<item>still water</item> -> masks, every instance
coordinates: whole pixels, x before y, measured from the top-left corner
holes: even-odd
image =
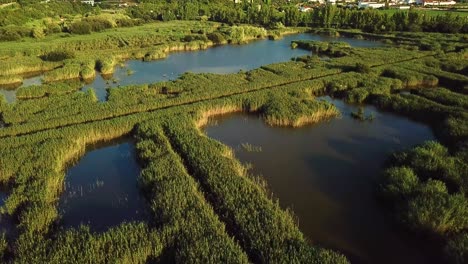
[[[390,153],[407,148],[435,138],[429,127],[389,113],[380,112],[368,105],[365,110],[366,114],[373,113],[376,118],[372,121],[363,122],[351,118],[349,114],[358,108],[327,97],[323,99],[333,102],[342,111],[342,118],[294,129],[290,128],[268,127],[258,116],[239,114],[215,117],[205,131],[207,135],[233,148],[237,157],[241,162],[253,164],[252,172],[265,178],[271,190],[284,208],[291,208],[298,219],[300,229],[311,242],[343,252],[354,263],[441,263],[431,255],[432,246],[402,230],[394,222],[392,217],[376,199],[376,190],[382,165]],[[246,143],[262,148],[261,152],[250,152],[240,146]]]
[[[107,88],[126,85],[150,83],[175,79],[184,72],[209,73],[218,73],[222,74],[238,72],[240,70],[250,70],[268,64],[287,61],[294,57],[310,54],[309,51],[298,49],[290,49],[290,41],[297,40],[340,41],[349,43],[352,47],[379,47],[385,45],[381,42],[379,42],[342,37],[336,38],[311,34],[296,34],[285,36],[283,39],[274,41],[268,40],[259,40],[243,45],[223,45],[199,51],[179,52],[170,54],[166,59],[148,62],[144,62],[140,60],[133,60],[127,61],[123,66],[117,66],[111,80],[105,80],[102,76],[98,75],[94,81],[89,84],[84,85],[83,90],[94,89],[99,100],[105,101],[107,96]],[[8,102],[13,102],[16,96],[14,90],[4,90],[0,89],[0,93],[4,94]],[[38,84],[39,78],[37,76],[30,79],[25,79],[24,85]]]
[[[15,223],[13,217],[7,214],[0,214],[0,234],[5,234],[6,238],[10,239],[17,236],[18,234]],[[3,186],[1,189],[0,187],[0,207],[3,207],[8,196],[7,192],[3,190]]]
[[[82,224],[88,224],[93,231],[103,231],[124,221],[147,220],[147,214],[145,201],[137,185],[137,178],[141,170],[137,162],[133,141],[129,139],[123,139],[118,141],[113,141],[93,146],[78,162],[67,171],[65,182],[65,189],[59,205],[59,210],[62,214],[61,221],[63,227],[76,227]]]

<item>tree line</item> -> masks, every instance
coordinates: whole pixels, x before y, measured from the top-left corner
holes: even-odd
[[[18,2],[19,6],[0,9],[0,41],[16,41],[25,37],[42,38],[48,35],[63,32],[74,34],[88,34],[113,27],[122,27],[135,26],[155,21],[186,20],[207,20],[231,24],[253,24],[272,29],[288,26],[299,26],[350,29],[359,29],[365,32],[378,33],[383,33],[395,31],[461,33],[468,33],[468,18],[446,12],[439,15],[429,15],[423,11],[401,11],[390,14],[371,9],[365,10],[342,8],[331,5],[316,8],[310,12],[300,12],[296,6],[292,4],[280,2],[259,1],[251,3],[246,1],[237,5],[233,1],[227,0],[208,1],[196,0],[182,1],[178,0],[170,1],[152,0],[150,1],[141,1],[138,5],[127,8],[126,13],[130,19],[121,18],[116,21],[109,21],[98,16],[101,12],[100,6],[94,7],[76,2],[68,2],[32,3],[25,1]],[[72,23],[47,21],[33,27],[25,25],[37,20],[48,18],[62,18],[66,21],[76,15],[82,15],[83,19]]]

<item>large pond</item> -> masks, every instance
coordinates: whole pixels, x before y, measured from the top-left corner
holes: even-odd
[[[298,49],[290,49],[290,43],[294,40],[342,41],[349,43],[352,47],[377,47],[385,45],[381,42],[369,41],[343,37],[337,38],[322,36],[314,34],[297,34],[285,36],[283,39],[274,41],[270,40],[258,40],[245,45],[227,45],[219,46],[200,51],[184,52],[171,53],[167,59],[148,62],[144,62],[140,60],[131,60],[126,62],[124,66],[117,66],[114,74],[110,80],[106,80],[99,74],[93,82],[84,86],[82,90],[95,89],[98,98],[102,101],[106,100],[108,87],[114,87],[119,85],[140,84],[176,79],[181,74],[185,72],[222,73],[221,74],[238,72],[240,70],[250,70],[268,64],[287,61],[294,57],[310,54],[309,51]],[[15,100],[15,90],[0,90],[0,93],[4,94],[8,101],[11,102]],[[38,84],[38,77],[24,80],[24,85]],[[129,70],[133,73],[129,75]]]
[[[238,114],[215,117],[205,131],[207,135],[228,145],[234,149],[237,158],[244,163],[253,164],[253,174],[261,174],[266,179],[271,190],[284,208],[291,208],[298,219],[299,227],[312,243],[339,250],[349,257],[353,263],[440,263],[433,254],[433,246],[424,244],[424,240],[408,234],[395,224],[394,220],[376,199],[376,191],[382,166],[389,154],[395,151],[406,149],[412,146],[435,138],[429,127],[389,113],[379,112],[375,108],[368,106],[365,111],[374,113],[376,119],[371,122],[363,122],[352,119],[349,114],[358,108],[327,97],[323,99],[333,102],[342,111],[342,118],[294,129],[290,128],[269,127],[257,116]],[[259,153],[244,147],[246,143],[262,148]]]
[[[136,157],[134,142],[129,139],[122,139],[118,141],[112,141],[93,146],[86,153],[78,162],[67,171],[65,182],[65,189],[59,205],[59,210],[61,214],[61,224],[65,227],[76,227],[82,224],[89,225],[93,231],[103,231],[122,222],[127,221],[147,220],[147,208],[145,200],[138,190],[137,181],[140,170]]]

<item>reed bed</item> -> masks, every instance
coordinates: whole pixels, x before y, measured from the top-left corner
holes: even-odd
[[[189,262],[195,259],[206,263],[225,262],[248,263],[248,258],[237,243],[227,232],[224,225],[204,198],[199,189],[198,183],[188,174],[180,158],[173,150],[162,130],[158,121],[149,121],[138,126],[137,136],[138,140],[137,146],[140,158],[145,165],[140,177],[140,184],[145,192],[147,199],[151,201],[151,206],[157,225],[175,225],[174,234],[178,239],[169,248],[177,262]],[[215,245],[211,241],[216,241]]]
[[[167,256],[184,263],[193,256],[206,262],[278,262],[347,263],[346,259],[338,253],[320,248],[307,242],[290,213],[280,208],[276,200],[263,186],[245,175],[245,168],[233,157],[232,150],[202,134],[199,128],[212,115],[240,111],[275,117],[280,123],[309,122],[336,114],[335,106],[314,100],[315,95],[333,95],[349,101],[370,103],[380,108],[414,118],[432,126],[438,139],[444,143],[444,148],[432,143],[401,155],[383,182],[387,190],[397,190],[389,195],[390,203],[399,203],[402,194],[409,206],[402,214],[414,230],[435,230],[435,234],[452,234],[446,245],[453,256],[464,256],[457,249],[464,241],[464,225],[466,209],[466,154],[464,148],[468,139],[468,115],[462,92],[466,81],[463,75],[463,66],[447,67],[446,62],[465,53],[460,51],[441,56],[429,51],[411,51],[396,48],[360,49],[351,48],[348,55],[321,62],[313,57],[304,57],[294,61],[269,65],[251,71],[225,75],[189,73],[174,81],[110,89],[109,101],[99,104],[93,91],[75,92],[74,84],[50,84],[18,90],[23,99],[9,105],[0,101],[1,115],[7,126],[0,129],[0,183],[7,185],[9,195],[1,209],[3,213],[16,216],[19,236],[9,243],[4,252],[8,261],[20,263],[59,263],[66,259],[95,263],[118,262],[142,263]],[[63,189],[64,171],[68,163],[84,154],[86,145],[127,135],[136,132],[138,155],[145,167],[139,179],[139,184],[152,211],[152,223],[124,223],[101,234],[92,233],[85,227],[67,230],[56,228],[61,219],[57,209],[57,201]],[[435,76],[441,85],[448,83],[454,84],[447,89],[415,87],[412,94],[395,94],[405,87],[402,79],[409,70],[421,76]],[[82,78],[82,69],[90,69],[98,57],[87,60],[78,57],[60,62]],[[432,213],[440,209],[443,226],[428,224],[417,217],[426,207]],[[369,72],[358,71],[355,66],[358,61],[369,66]],[[384,69],[393,69],[402,76],[383,76]],[[109,52],[111,60],[120,61],[118,53]],[[443,201],[448,206],[440,208],[435,201]],[[455,213],[446,218],[447,209],[453,209]],[[409,184],[398,184],[401,178],[409,180]],[[193,32],[182,32],[181,38]],[[455,219],[446,225],[445,219]],[[395,55],[388,59],[389,52]]]
[[[10,126],[0,131],[0,136],[13,135],[20,133],[27,133],[38,129],[42,129],[97,120],[159,109],[175,105],[188,104],[199,101],[262,90],[293,86],[309,90],[317,94],[321,94],[325,92],[340,93],[351,102],[362,102],[375,95],[389,95],[394,91],[403,88],[400,80],[387,77],[381,77],[377,75],[382,70],[380,66],[373,66],[370,73],[349,72],[349,64],[354,66],[356,59],[362,59],[363,49],[353,49],[353,55],[337,58],[328,62],[324,62],[311,66],[311,59],[305,57],[305,61],[273,64],[244,73],[223,75],[209,74],[185,74],[175,81],[165,82],[148,85],[134,86],[110,89],[109,100],[104,105],[91,102],[72,101],[69,96],[62,96],[62,100],[68,104],[70,109],[62,109],[58,111],[53,108],[45,108],[41,111],[30,113],[28,119],[32,121],[20,125]],[[372,49],[367,59],[378,61],[388,56],[385,49]],[[18,102],[25,107],[30,104],[32,108],[42,105],[41,101],[47,102],[48,98]],[[420,54],[408,53],[402,60],[424,61]],[[5,115],[7,120],[16,120],[13,116],[18,114],[13,111],[6,111]],[[78,117],[75,109],[85,109]],[[221,88],[218,83],[224,83]],[[47,117],[54,116],[54,120]],[[394,67],[400,64],[395,62]]]
[[[204,136],[197,130],[193,121],[173,118],[173,120],[169,119],[164,129],[171,144],[187,166],[190,173],[199,182],[203,191],[209,195],[208,200],[229,230],[235,231],[233,234],[252,260],[261,262],[278,261],[282,262],[293,258],[299,261],[311,261],[337,263],[347,263],[346,259],[338,254],[309,246],[297,228],[291,216],[286,212],[280,209],[278,204],[272,202],[268,197],[268,193],[245,176],[237,174],[242,171],[238,162],[225,155],[226,147],[215,141]],[[324,258],[326,254],[329,258]]]
[[[23,81],[22,77],[18,76],[0,76],[0,86],[16,86],[21,85]]]
[[[339,110],[334,105],[324,101],[319,101],[309,98],[296,98],[288,95],[282,96],[274,95],[261,109],[260,111],[263,118],[268,125],[275,126],[285,126],[298,127],[310,124],[321,122],[340,115]]]

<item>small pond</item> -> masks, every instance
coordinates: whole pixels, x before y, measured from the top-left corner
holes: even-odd
[[[141,170],[136,158],[134,142],[130,139],[123,139],[104,143],[90,147],[85,155],[74,165],[68,169],[65,181],[65,189],[59,205],[62,227],[76,227],[82,224],[90,225],[91,230],[102,231],[126,221],[147,220],[147,206],[144,198],[140,193],[136,182]]]

